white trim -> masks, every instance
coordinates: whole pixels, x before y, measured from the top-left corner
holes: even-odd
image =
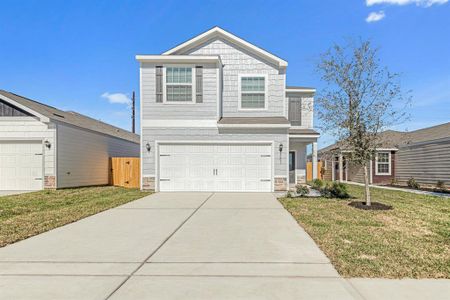
[[[155,127],[162,128],[160,127],[171,128],[189,128],[196,127],[194,128],[200,127],[204,128],[207,127],[211,127],[218,128],[217,120],[214,119],[210,120],[188,120],[160,119],[162,120],[154,119],[146,119],[141,121],[141,127]]]
[[[209,140],[180,140],[176,141],[170,140],[160,140],[156,141],[155,139],[155,144],[208,144],[264,144],[268,145],[274,143],[274,141],[263,141],[265,140],[257,141],[252,141],[246,140],[242,141],[230,140],[215,140],[217,141]]]
[[[156,172],[155,181],[155,191],[158,192],[161,190],[159,185],[160,181],[160,176],[159,161],[160,157],[159,152],[159,146],[163,144],[167,145],[174,144],[186,144],[190,145],[195,144],[237,144],[250,145],[254,144],[263,145],[268,145],[272,147],[271,164],[271,192],[274,192],[274,188],[275,178],[282,177],[282,176],[275,177],[275,141],[239,141],[229,140],[231,141],[223,140],[216,141],[206,140],[181,140],[177,141],[163,140],[154,140],[155,148],[155,174]]]
[[[289,138],[318,138],[320,137],[320,134],[294,134],[290,133],[289,136]],[[292,128],[291,126],[290,128]]]
[[[385,151],[379,151],[381,152],[377,152],[375,156],[375,175],[386,176],[390,176],[392,172],[391,171],[391,167],[392,163],[391,158],[391,152]],[[387,163],[385,162],[379,163],[378,160],[378,154],[380,154],[381,153],[387,153],[388,155],[388,161]],[[388,164],[388,170],[390,170],[386,173],[380,173],[378,170],[378,166],[379,164]]]
[[[217,127],[220,128],[288,128],[291,126],[288,124],[217,124]]]
[[[216,82],[217,102],[217,106],[216,104],[217,110],[216,114],[217,118],[217,121],[220,120],[221,116],[220,115],[220,107],[221,103],[220,98],[220,73],[221,73],[219,68],[222,68],[222,65],[220,65],[220,67],[216,69]]]
[[[139,70],[139,95],[140,103],[139,101],[140,117],[140,133],[139,139],[140,137],[140,142],[139,146],[140,150],[140,190],[143,190],[143,179],[144,173],[143,175],[144,170],[143,165],[144,158],[143,157],[143,148],[142,150],[143,144],[143,103],[142,82],[142,63],[140,63]]]
[[[286,88],[286,93],[315,93],[316,91],[316,89],[314,88]]]
[[[267,74],[251,74],[245,73],[247,74],[238,74],[238,110],[241,111],[261,111],[268,110],[268,78]],[[264,108],[242,108],[242,92],[241,88],[242,80],[243,77],[259,77],[264,78]],[[247,93],[253,93],[251,92],[244,92]]]
[[[163,73],[163,104],[170,105],[177,105],[196,104],[196,65],[191,65],[169,64],[164,64],[162,69]],[[185,68],[190,68],[191,70],[191,93],[192,93],[191,97],[191,101],[167,101],[167,84],[166,71],[167,67],[174,68],[172,67],[178,68],[176,67]],[[171,83],[168,85],[172,86],[176,86],[178,85],[183,86],[187,86],[190,84],[188,83]]]
[[[38,137],[0,137],[0,142],[11,141],[42,141],[46,138]]]
[[[220,35],[231,42],[249,50],[254,53],[275,63],[280,67],[287,67],[288,63],[284,60],[254,45],[224,30],[216,26],[208,31],[201,34],[163,53],[163,55],[172,55],[185,49],[189,49],[194,47],[206,41],[212,37]]]
[[[35,111],[30,108],[15,101],[5,96],[1,95],[0,94],[0,99],[12,104],[14,106],[18,107],[18,108],[27,112],[39,118],[41,122],[46,123],[50,122],[50,119],[47,117]]]
[[[396,148],[376,148],[376,151],[380,151],[384,152],[391,151],[398,151],[398,149]]]
[[[173,55],[169,56],[163,55],[135,55],[136,60],[142,63],[220,63],[220,57],[216,55],[205,56],[195,55]]]

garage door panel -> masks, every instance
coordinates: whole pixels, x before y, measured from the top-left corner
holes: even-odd
[[[270,192],[272,188],[271,180],[272,176],[272,164],[271,155],[272,149],[271,145],[249,144],[164,144],[159,147],[160,153],[159,173],[160,179],[160,191],[247,191],[251,192],[262,191]]]
[[[43,166],[42,143],[37,141],[5,141],[0,143],[0,190],[37,190],[42,189]]]

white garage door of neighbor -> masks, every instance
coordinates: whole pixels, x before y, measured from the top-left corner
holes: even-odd
[[[42,189],[43,171],[43,158],[42,154],[43,150],[41,141],[32,142],[28,141],[6,141],[0,141],[0,190],[38,190]]]
[[[159,164],[160,171],[159,175],[160,191],[206,191],[229,192],[272,192],[272,146],[257,144],[161,144],[159,148],[160,157]]]

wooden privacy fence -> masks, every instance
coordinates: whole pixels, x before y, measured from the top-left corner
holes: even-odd
[[[111,157],[111,185],[124,187],[129,188],[140,188],[140,158],[132,157]]]
[[[312,173],[312,162],[307,162],[307,181],[312,181],[313,178]],[[322,167],[322,163],[320,160],[317,164],[317,176],[319,179],[323,179],[320,171]]]

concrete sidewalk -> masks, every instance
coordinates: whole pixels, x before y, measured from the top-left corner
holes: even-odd
[[[450,194],[446,193],[432,192],[430,191],[416,190],[406,188],[394,187],[386,186],[372,185],[368,185],[373,188],[383,189],[387,190],[400,191],[418,194],[435,196],[447,198],[450,198]],[[347,181],[343,183],[346,183],[360,186],[364,186],[364,184],[355,182]]]
[[[449,281],[429,281],[412,288],[415,283],[408,281],[401,282],[358,279],[346,280],[340,277],[327,258],[272,194],[194,193],[158,193],[0,249],[0,299],[387,299],[386,295],[397,295],[396,299],[413,299],[425,291],[435,297],[448,295]]]

